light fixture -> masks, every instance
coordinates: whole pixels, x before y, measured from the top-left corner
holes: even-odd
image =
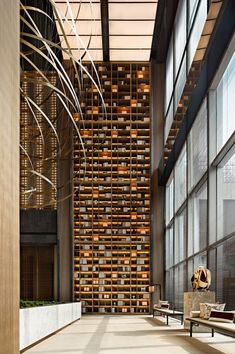
[[[75,122],[81,121],[80,120],[81,118],[80,113],[77,112],[73,114],[73,118]]]
[[[112,85],[112,92],[115,92],[113,93],[118,92],[118,85]]]
[[[99,196],[99,191],[97,190],[93,190],[93,198],[98,198]]]
[[[132,212],[131,214],[131,218],[132,220],[136,220],[137,218],[137,213],[136,212]]]
[[[137,105],[137,100],[135,99],[131,99],[131,105],[132,107],[136,107]]]
[[[82,137],[87,138],[91,137],[92,135],[91,131],[85,130],[81,130],[80,133]]]
[[[133,138],[137,138],[138,132],[137,134],[137,130],[131,130],[131,137]]]
[[[134,180],[132,181],[131,182],[131,190],[133,191],[137,191],[137,182],[138,181]]]
[[[127,173],[128,171],[127,172],[127,167],[125,166],[118,166],[117,168],[117,172],[121,174],[123,173]]]
[[[137,78],[144,78],[144,74],[143,71],[137,71]]]
[[[100,153],[100,157],[103,158],[109,158],[111,155],[111,153],[107,151],[104,151]]]
[[[118,131],[116,130],[112,130],[112,135],[111,133],[112,137],[113,138],[117,138],[118,136]]]
[[[92,109],[92,114],[99,114],[99,107],[93,106]]]

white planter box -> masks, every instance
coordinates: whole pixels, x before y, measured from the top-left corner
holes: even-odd
[[[76,320],[81,319],[81,303],[77,302],[73,303],[54,305],[44,306],[20,309],[20,350],[21,350],[29,346],[43,338],[55,332]]]

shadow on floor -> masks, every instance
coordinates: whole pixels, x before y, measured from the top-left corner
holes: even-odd
[[[215,347],[211,347],[210,348],[209,343],[202,342],[198,339],[187,336],[183,337],[180,338],[183,339],[184,339],[187,344],[188,342],[188,345],[195,347],[203,352],[203,353],[208,354],[224,354],[224,352],[214,348]],[[216,342],[212,343],[211,342],[210,344],[217,344]],[[228,343],[227,341],[226,343]]]
[[[170,326],[169,326],[165,323],[165,319],[162,317],[161,316],[161,320],[156,318],[157,317],[152,318],[154,317],[147,317],[143,319],[151,325],[151,326],[155,327],[159,326],[159,325],[167,327],[165,328],[170,328]],[[169,325],[171,321],[175,324],[179,323],[179,325],[181,325],[180,323],[181,322],[175,319],[171,319],[169,321]],[[181,327],[178,328],[181,329]]]
[[[57,353],[68,354],[104,354],[102,353],[108,354],[116,350],[120,352],[121,349],[125,354],[127,354],[130,350],[133,354],[133,350],[137,349],[138,350],[143,349],[143,354],[146,350],[154,348],[156,349],[156,353],[160,353],[161,348],[163,349],[168,347],[169,353],[173,353],[175,345],[173,344],[160,344],[158,345],[132,346],[107,347],[103,348],[89,348],[81,349],[77,348],[71,349],[51,350],[39,350],[31,351],[30,354],[53,354]],[[199,351],[204,354],[224,354],[224,352],[220,351],[201,342],[191,337],[191,342],[186,342],[184,348],[184,352],[193,354]],[[190,346],[190,348],[187,347]]]

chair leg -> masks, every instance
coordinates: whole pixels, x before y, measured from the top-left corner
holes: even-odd
[[[191,320],[190,322],[190,337],[192,337],[193,326],[193,322]]]

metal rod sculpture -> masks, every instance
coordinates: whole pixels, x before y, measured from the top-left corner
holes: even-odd
[[[30,72],[26,72],[22,66],[21,71],[21,87],[20,91],[22,103],[21,115],[26,117],[21,120],[22,129],[20,146],[22,163],[24,167],[23,176],[21,180],[21,192],[29,203],[29,208],[37,208],[50,207],[61,201],[70,197],[72,193],[58,199],[58,189],[64,186],[57,186],[56,179],[49,176],[48,171],[56,168],[56,163],[60,159],[63,148],[60,139],[60,132],[57,124],[61,114],[66,114],[68,120],[72,125],[83,149],[84,173],[83,178],[86,173],[87,156],[86,152],[89,147],[84,142],[74,116],[79,115],[80,124],[85,128],[86,124],[80,102],[83,94],[83,77],[84,73],[91,80],[91,86],[95,87],[100,98],[103,116],[103,120],[107,120],[107,114],[98,73],[89,51],[92,33],[93,13],[92,1],[90,1],[91,25],[91,32],[87,46],[77,32],[76,24],[79,20],[79,15],[82,6],[82,2],[74,4],[77,8],[76,16],[74,16],[70,2],[66,0],[66,11],[62,13],[54,0],[48,0],[47,4],[53,9],[53,16],[49,16],[49,12],[38,7],[25,5],[21,2],[20,9],[21,13],[20,17],[22,25],[21,38],[21,62],[26,63],[32,68]],[[48,25],[55,25],[55,20],[61,33],[59,41],[52,38],[45,38],[35,20],[35,15],[41,16]],[[56,50],[61,52],[69,58],[77,80],[78,92],[76,92],[73,84],[61,61],[57,57]],[[55,191],[50,200],[36,202],[36,195],[42,193],[38,188],[35,182],[35,178],[40,179],[38,185],[42,184]],[[76,45],[81,53],[79,57],[74,56],[64,29],[65,23],[76,39]],[[47,104],[51,99],[60,104],[63,110],[52,115]],[[86,54],[92,64],[95,80],[83,63],[83,59]],[[46,64],[42,69],[34,59],[34,53]],[[60,45],[63,40],[66,44],[66,50]],[[80,178],[80,186],[84,179]],[[51,149],[48,154],[48,145]],[[78,177],[74,173],[73,178]],[[53,139],[54,144],[50,144]],[[71,183],[70,179],[67,184]]]

